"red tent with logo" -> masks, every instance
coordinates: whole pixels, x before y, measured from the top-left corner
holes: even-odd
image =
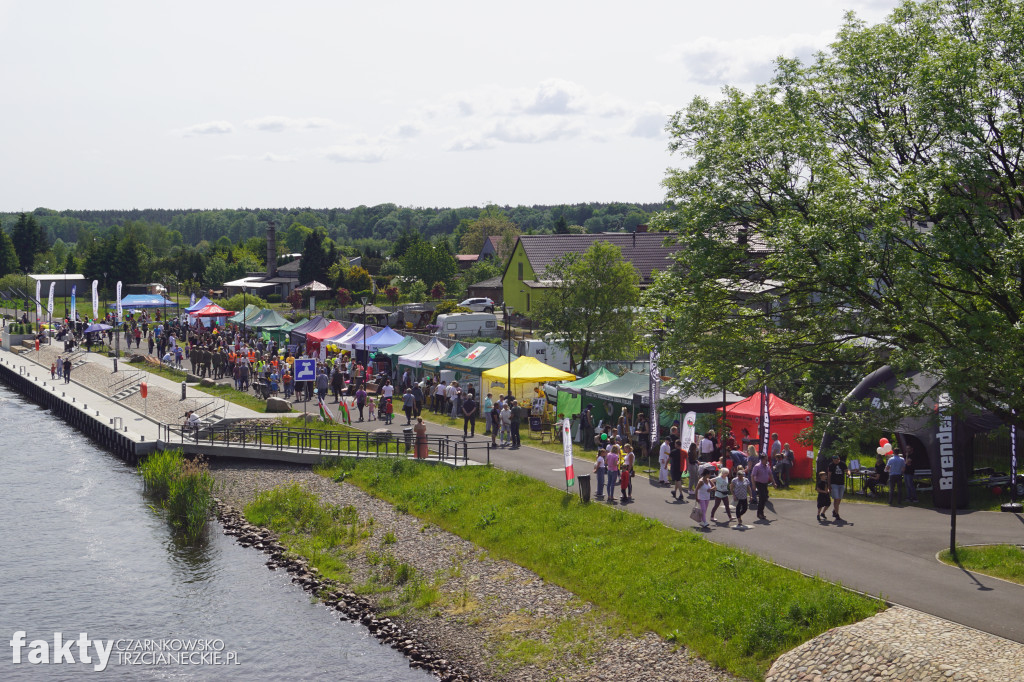
[[[769,398],[769,415],[771,432],[779,434],[780,441],[784,444],[788,442],[794,451],[795,463],[792,472],[792,478],[813,479],[814,462],[813,441],[799,439],[800,433],[813,426],[814,418],[813,413],[791,404],[770,393]],[[762,436],[760,425],[762,406],[762,392],[758,393],[727,407],[727,420],[738,443],[747,438],[756,439],[755,448],[759,450]]]
[[[331,321],[328,325],[318,330],[306,333],[306,352],[311,355],[318,351],[321,344],[324,340],[333,338],[345,332],[346,328],[339,321]]]
[[[234,311],[229,311],[215,304],[211,304],[190,313],[189,314],[195,317],[225,317],[235,315]]]

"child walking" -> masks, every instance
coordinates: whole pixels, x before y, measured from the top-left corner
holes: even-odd
[[[821,471],[818,475],[818,479],[816,483],[817,501],[817,520],[824,521],[828,521],[825,515],[832,503],[830,494],[830,490],[827,471]]]

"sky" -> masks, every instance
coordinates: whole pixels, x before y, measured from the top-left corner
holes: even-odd
[[[871,24],[883,20],[896,0],[693,1],[689,0],[464,2],[219,0],[163,2],[0,0],[0,90],[4,98],[0,130],[0,211],[165,208],[349,207],[387,203],[416,207],[663,201],[665,172],[686,162],[669,152],[665,123],[697,95],[715,99],[725,85],[747,89],[770,78],[777,54],[807,58],[830,43],[848,10]]]

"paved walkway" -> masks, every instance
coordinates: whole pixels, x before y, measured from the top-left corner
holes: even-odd
[[[747,514],[748,531],[714,523],[706,535],[709,540],[744,549],[784,566],[826,579],[887,600],[967,626],[1024,643],[1024,587],[939,563],[934,555],[949,545],[950,519],[948,512],[911,507],[895,508],[878,504],[845,504],[840,508],[845,524],[816,522],[814,501],[774,499],[767,512],[768,522],[755,522],[755,513]],[[961,544],[1009,543],[1024,544],[1024,515],[976,511],[957,514],[957,541]],[[530,447],[526,432],[520,450],[492,449],[491,462],[497,467],[530,475],[560,489],[565,488],[561,454]],[[634,486],[635,502],[618,508],[652,517],[674,527],[696,529],[689,517],[692,501],[674,501],[669,492],[640,473]],[[428,433],[462,437],[462,430],[428,423]],[[389,429],[398,432],[405,425],[404,417],[396,420]],[[577,461],[577,473],[589,473],[592,467]],[[382,428],[382,422],[370,422],[366,428]],[[471,441],[482,444],[488,440],[479,435]]]

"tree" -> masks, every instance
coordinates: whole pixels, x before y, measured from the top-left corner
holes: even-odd
[[[436,301],[444,297],[446,292],[446,287],[443,281],[436,281],[431,288],[431,295]]]
[[[343,308],[347,306],[352,302],[353,298],[351,293],[348,289],[342,288],[338,288],[336,295],[336,299],[339,305]]]
[[[10,274],[19,272],[19,263],[17,254],[11,237],[0,227],[0,277]]]
[[[11,237],[20,266],[31,268],[34,262],[35,254],[46,251],[48,246],[43,226],[37,222],[34,215],[21,213],[11,233]]]
[[[306,236],[303,246],[299,272],[299,280],[304,284],[315,280],[324,283],[328,278],[327,273],[331,264],[328,259],[328,246],[325,242],[329,239],[326,232],[323,228],[317,228]]]
[[[288,302],[294,310],[299,309],[303,304],[303,298],[302,293],[298,290],[293,290],[289,295],[287,299]]]
[[[399,289],[395,286],[388,286],[385,290],[385,297],[388,302],[393,305],[397,304],[399,297]]]
[[[578,374],[588,360],[619,359],[633,356],[636,309],[639,299],[639,277],[632,264],[624,260],[619,247],[606,242],[596,241],[584,254],[568,253],[556,259],[546,269],[542,278],[552,284],[539,299],[530,314],[539,327],[553,336],[568,349],[571,371]]]
[[[518,228],[501,210],[494,206],[488,206],[482,211],[480,216],[477,220],[468,222],[463,226],[464,230],[459,241],[459,246],[461,253],[472,254],[478,254],[482,249],[485,241],[490,237],[494,236],[499,238],[498,258],[501,259],[510,254],[520,233]]]
[[[360,266],[353,266],[347,270],[345,278],[348,287],[355,291],[366,291],[372,289],[373,285],[373,281],[368,271]]]
[[[420,240],[410,245],[402,259],[403,274],[428,282],[448,282],[457,273],[457,266],[454,258],[443,245],[434,245]]]
[[[928,370],[944,377],[943,388],[961,404],[989,409],[1009,420],[1011,407],[1024,414],[1024,152],[1024,93],[1018,75],[1024,71],[1024,5],[1003,0],[930,0],[900,5],[885,23],[869,28],[850,14],[831,48],[809,65],[779,59],[773,80],[748,94],[729,88],[717,104],[698,98],[671,120],[672,148],[688,158],[687,169],[671,171],[665,181],[673,208],[655,223],[676,232],[681,245],[678,266],[660,275],[647,300],[667,310],[676,323],[663,347],[667,366],[678,365],[707,384],[736,374],[736,366],[766,376],[826,367],[863,374],[887,362],[899,368]]]

